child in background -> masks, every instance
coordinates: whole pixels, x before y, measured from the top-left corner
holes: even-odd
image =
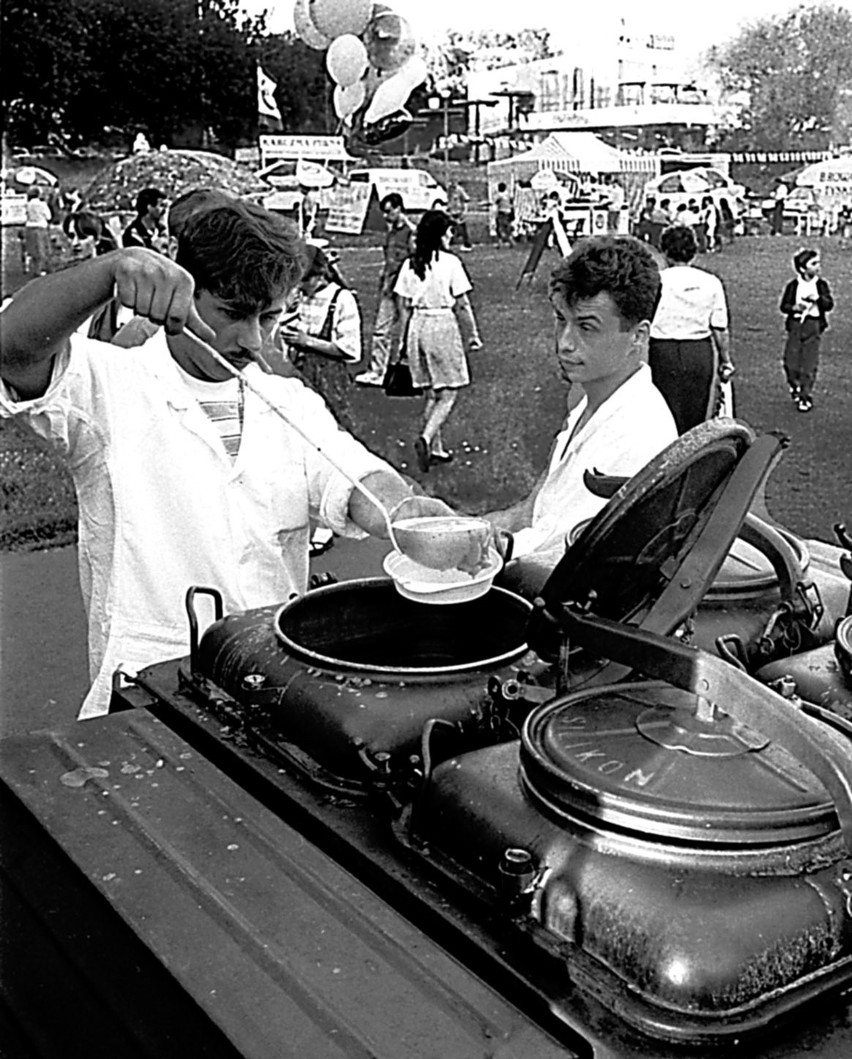
[[[298,295],[290,307],[291,313],[279,326],[278,336],[289,348],[290,359],[308,384],[323,397],[344,429],[353,432],[353,421],[350,404],[351,382],[347,366],[361,361],[361,316],[355,297],[328,256],[316,246],[307,247],[307,267],[299,286]],[[331,547],[333,536],[330,530],[318,526],[311,537],[311,556],[317,556]]]
[[[803,249],[793,256],[793,265],[798,276],[787,284],[782,295],[780,309],[786,316],[786,328],[787,336],[784,351],[784,368],[791,397],[800,412],[810,412],[813,407],[812,391],[817,375],[821,337],[827,326],[827,313],[833,309],[834,303],[828,284],[821,276],[821,259],[818,249]]]

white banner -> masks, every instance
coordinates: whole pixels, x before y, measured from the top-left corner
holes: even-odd
[[[325,231],[351,234],[361,234],[367,215],[372,189],[372,184],[354,183],[334,188],[329,194],[329,212],[325,224]]]
[[[343,160],[355,161],[354,156],[350,156],[346,151],[343,136],[307,135],[260,135],[259,140],[262,167],[273,161],[284,159],[298,160],[302,158],[317,161]]]

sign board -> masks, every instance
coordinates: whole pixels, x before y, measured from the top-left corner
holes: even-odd
[[[559,185],[559,181],[552,169],[540,169],[531,177],[530,184],[534,190],[543,192],[558,189]]]
[[[534,237],[528,258],[523,267],[516,283],[516,291],[520,286],[522,281],[526,278],[531,282],[546,246],[553,233],[552,221],[549,217],[545,222],[540,224]]]
[[[260,151],[258,147],[248,147],[246,148],[235,148],[234,153],[234,161],[239,164],[259,166],[260,160]]]
[[[831,159],[806,167],[797,175],[796,184],[801,187],[808,187],[813,189],[820,206],[825,209],[852,204],[852,157],[845,156]]]
[[[357,161],[346,150],[343,136],[307,135],[271,135],[259,135],[259,143],[261,159],[261,166],[265,166],[276,160],[287,159],[295,160],[306,159],[317,161]]]
[[[353,184],[337,186],[329,194],[329,212],[325,224],[325,231],[351,234],[362,234],[374,187],[370,184]]]
[[[20,195],[4,191],[2,195],[2,225],[24,225],[26,218],[26,209],[27,199],[25,195]]]

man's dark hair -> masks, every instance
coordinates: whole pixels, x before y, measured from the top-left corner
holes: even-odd
[[[400,209],[404,208],[404,204],[402,196],[397,192],[390,192],[381,199],[380,206],[381,210],[392,209]]]
[[[139,217],[143,216],[151,206],[155,206],[166,197],[164,192],[158,188],[148,187],[141,190],[138,194],[136,200],[136,212]]]
[[[167,220],[169,232],[174,238],[178,237],[190,217],[202,210],[229,203],[235,200],[236,196],[226,190],[215,188],[204,187],[193,189],[181,195],[172,202],[168,212]]]
[[[660,249],[668,260],[684,264],[692,260],[697,254],[697,242],[692,228],[684,225],[675,225],[663,230],[660,239]]]
[[[198,289],[206,290],[215,296],[249,311],[267,305],[283,292],[294,289],[305,267],[305,248],[296,228],[291,222],[257,205],[236,200],[195,213],[188,219],[179,236],[176,262],[190,272]]]
[[[626,330],[642,321],[653,319],[661,289],[660,271],[654,256],[644,243],[631,236],[599,236],[586,239],[577,245],[568,257],[555,268],[551,276],[550,291],[562,293],[570,306],[592,298],[601,293],[607,293],[612,298]]]

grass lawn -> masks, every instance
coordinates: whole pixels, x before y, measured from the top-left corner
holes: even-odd
[[[554,251],[547,251],[532,282],[515,285],[530,248],[499,249],[481,244],[462,259],[475,286],[473,299],[485,348],[471,357],[473,385],[462,392],[445,434],[456,461],[420,476],[411,448],[418,429],[421,399],[388,399],[379,391],[353,387],[352,402],[359,435],[373,449],[457,507],[478,513],[519,499],[535,480],[564,413],[566,395],[554,365],[546,278],[557,259]],[[823,275],[829,280],[838,303],[823,343],[815,410],[806,416],[796,412],[789,400],[780,364],[783,320],[777,308],[782,288],[791,275],[790,259],[801,243],[795,236],[741,238],[723,252],[698,262],[720,276],[726,284],[732,316],[733,356],[739,370],[736,379],[737,414],[759,431],[780,430],[790,436],[790,445],[767,488],[768,509],[779,521],[804,536],[829,538],[834,521],[852,521],[852,307],[846,299],[852,286],[852,254],[833,239],[814,239],[823,254]],[[44,547],[73,541],[74,492],[62,465],[9,423],[0,423],[0,549]],[[373,315],[381,252],[373,245],[343,247],[341,269],[358,294],[366,329]],[[6,274],[6,290],[16,289],[16,276]],[[12,266],[14,255],[6,251],[3,262]],[[4,231],[5,251],[12,234]]]

